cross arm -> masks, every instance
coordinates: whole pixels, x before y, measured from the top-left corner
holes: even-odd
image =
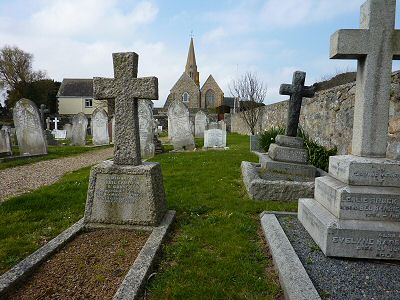
[[[310,98],[314,97],[315,93],[314,87],[312,86],[307,86],[302,89],[302,96],[305,97]]]
[[[147,99],[154,100],[158,100],[159,96],[158,95],[158,77],[144,77],[142,78],[134,78],[130,79],[124,85],[123,89],[125,89],[124,93],[128,95],[133,98]]]
[[[106,78],[94,77],[93,80],[93,95],[95,99],[111,99],[116,98],[117,94],[118,94],[115,88],[115,80],[110,78]]]
[[[281,84],[279,92],[280,95],[292,95],[293,91],[292,86],[291,84]]]
[[[331,36],[330,47],[330,59],[357,59],[364,56],[368,54],[369,40],[369,30],[365,29],[346,29],[342,30],[339,30]]]
[[[393,59],[396,60],[400,60],[400,30],[396,30],[394,31],[393,42]]]

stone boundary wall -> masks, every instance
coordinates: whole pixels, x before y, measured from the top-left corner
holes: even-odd
[[[346,154],[351,153],[351,147],[353,120],[354,106],[356,85],[354,81],[346,84],[317,92],[313,98],[304,98],[303,101],[300,119],[300,124],[309,135],[320,144],[330,148],[336,146],[338,149],[338,154]],[[395,72],[392,77],[389,132],[388,156],[392,158],[400,158],[400,72]],[[262,107],[262,115],[255,131],[260,132],[274,126],[285,126],[287,117],[287,110],[288,100],[283,101]],[[242,134],[250,134],[247,126],[239,114],[231,114],[231,131]]]

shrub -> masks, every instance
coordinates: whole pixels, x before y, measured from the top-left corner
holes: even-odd
[[[259,143],[260,148],[261,148],[266,152],[268,152],[269,148],[272,143],[275,143],[275,139],[277,135],[281,135],[285,134],[285,128],[283,127],[272,127],[262,132],[264,133],[260,134]]]
[[[298,132],[298,136],[302,138],[304,141],[305,146],[308,151],[308,162],[314,166],[323,170],[328,171],[329,161],[329,157],[337,154],[337,148],[335,147],[331,149],[327,149],[326,147],[319,145],[316,141],[312,140],[309,136],[303,129],[299,128]]]

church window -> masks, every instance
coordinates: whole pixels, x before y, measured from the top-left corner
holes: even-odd
[[[92,99],[85,99],[85,108],[92,108],[93,104],[92,103]]]
[[[185,102],[189,102],[189,98],[190,98],[188,93],[186,92],[184,92],[182,96],[182,101]]]
[[[206,100],[206,107],[209,108],[214,108],[216,107],[215,98],[215,94],[213,90],[212,89],[208,89],[205,96]]]

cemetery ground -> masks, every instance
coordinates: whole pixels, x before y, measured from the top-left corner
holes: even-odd
[[[271,201],[259,202],[248,199],[241,177],[240,166],[242,161],[257,161],[257,157],[249,151],[249,137],[230,133],[228,137],[229,150],[188,152],[182,153],[171,152],[156,156],[153,160],[161,163],[167,199],[167,208],[177,211],[177,218],[172,235],[164,250],[160,266],[147,286],[147,294],[150,299],[201,299],[205,297],[215,299],[275,299],[281,295],[281,290],[263,239],[259,223],[259,214],[264,210],[296,211],[297,203],[288,203]],[[11,267],[74,223],[83,216],[88,184],[89,168],[84,168],[66,175],[58,182],[50,186],[43,187],[31,193],[10,199],[0,205],[0,275]],[[95,278],[94,284],[101,286],[107,283]]]

